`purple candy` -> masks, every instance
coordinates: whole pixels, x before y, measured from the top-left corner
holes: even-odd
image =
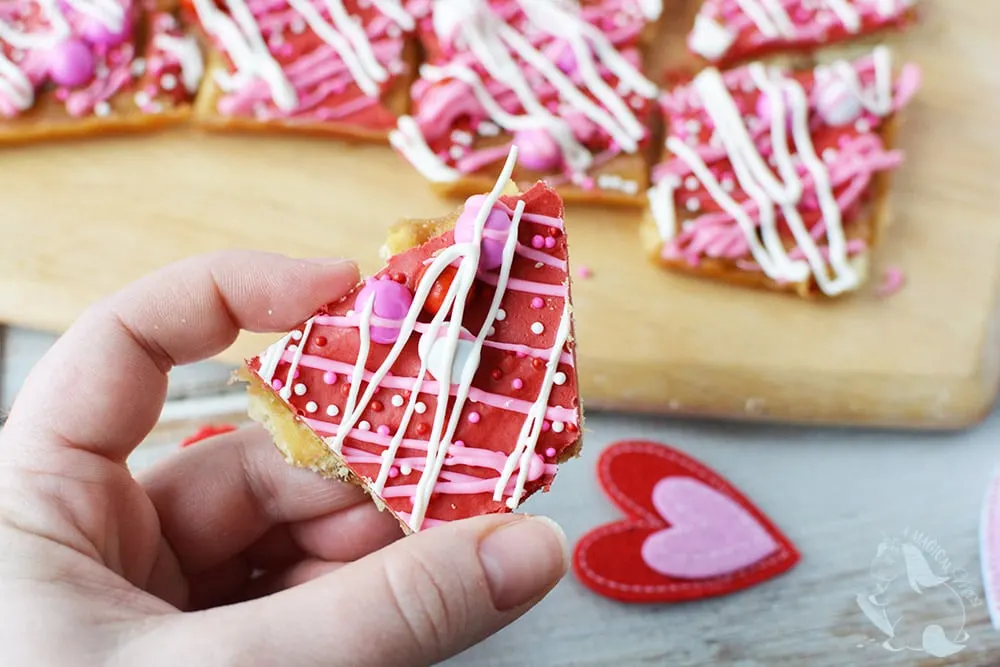
[[[518,158],[520,163],[529,169],[536,171],[549,171],[559,166],[563,160],[562,148],[550,133],[540,129],[522,130],[515,133],[514,142],[518,149]]]
[[[69,87],[77,87],[88,83],[93,79],[96,69],[96,60],[89,46],[82,40],[71,38],[60,43],[49,52],[48,67],[49,76],[57,85]]]
[[[500,267],[503,263],[503,251],[505,238],[510,228],[511,222],[510,215],[498,208],[494,208],[487,217],[481,247],[479,268],[483,270],[491,270]],[[455,225],[454,236],[456,243],[469,243],[474,239],[476,222],[482,207],[486,199],[486,195],[477,195],[468,199],[464,209]]]
[[[105,23],[90,17],[87,17],[81,21],[80,29],[80,33],[85,40],[93,45],[110,49],[119,45],[126,41],[130,35],[131,31],[130,21],[126,18],[122,25],[121,29],[116,31],[108,27]]]
[[[367,306],[370,300],[374,297],[373,315],[387,320],[404,320],[413,302],[413,295],[408,287],[385,277],[379,280],[369,279],[357,295],[354,310],[360,314]],[[398,339],[400,332],[400,326],[371,326],[370,331],[372,341],[382,344],[394,344]]]

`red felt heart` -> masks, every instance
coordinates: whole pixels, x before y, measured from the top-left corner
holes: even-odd
[[[790,570],[801,558],[796,548],[759,509],[722,477],[699,462],[674,449],[658,443],[643,441],[626,441],[613,444],[603,452],[597,464],[599,481],[609,497],[630,518],[601,526],[585,534],[576,545],[573,569],[580,580],[595,593],[624,602],[676,602],[724,595],[756,585]]]

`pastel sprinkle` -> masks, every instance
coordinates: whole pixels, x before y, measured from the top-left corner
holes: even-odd
[[[506,311],[502,309],[498,309],[495,319],[498,321],[503,321],[506,319],[507,315]]]
[[[371,424],[367,421],[361,421],[358,425],[358,429],[362,431],[370,431],[371,427]]]
[[[276,391],[280,391],[283,387],[283,383],[279,378],[274,378],[271,383],[272,388]]]
[[[340,413],[338,406],[331,404],[326,408],[326,414],[331,417],[335,417]]]
[[[414,405],[414,409],[416,413],[421,414],[425,413],[427,408],[423,402],[418,402]]]
[[[546,237],[544,243],[544,244],[547,249],[551,249],[555,247],[556,243],[556,240],[552,237]]]
[[[545,244],[545,239],[540,235],[535,235],[532,239],[531,243],[533,248],[538,249],[542,248]]]
[[[389,427],[384,424],[377,427],[377,434],[384,436],[388,436],[391,432]]]
[[[542,431],[545,432],[549,431],[551,427],[551,423],[547,420],[544,420],[542,426]]]
[[[540,322],[534,322],[531,326],[531,331],[537,335],[541,335],[544,331],[544,325]]]
[[[458,448],[464,447],[465,445],[464,441],[460,440],[458,440],[453,443],[453,447],[454,446]]]
[[[561,372],[554,373],[553,380],[556,385],[562,385],[566,383],[567,377],[565,373]]]
[[[307,391],[306,385],[299,383],[294,386],[294,393],[298,396],[303,396]]]
[[[552,430],[556,433],[562,433],[565,427],[564,423],[559,421],[555,421],[552,425]]]
[[[471,412],[467,418],[469,422],[475,424],[480,422],[481,417],[478,412]]]
[[[512,385],[515,390],[518,390],[523,389],[524,385],[523,381],[519,378],[515,378],[512,382]]]
[[[328,385],[332,385],[336,383],[337,379],[337,375],[332,371],[328,371],[323,374],[323,382]]]
[[[309,401],[305,406],[305,410],[310,413],[314,413],[318,410],[318,405],[313,401]]]
[[[587,266],[582,266],[577,269],[577,274],[579,278],[584,279],[588,279],[593,276],[593,272],[591,268]]]
[[[532,299],[531,304],[532,309],[539,309],[543,308],[545,304],[544,299],[537,296]]]
[[[405,477],[405,475],[409,475],[412,471],[412,469],[410,465],[406,464],[402,464],[400,467],[400,471]]]
[[[404,400],[402,396],[397,394],[391,397],[390,403],[395,407],[400,407],[404,404]]]
[[[545,453],[546,457],[550,458],[554,458],[557,452],[556,452],[555,448],[550,447],[545,450]]]
[[[388,474],[389,478],[395,478],[399,476],[399,471],[395,466],[391,467]]]

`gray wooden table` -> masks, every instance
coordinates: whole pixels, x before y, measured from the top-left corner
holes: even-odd
[[[884,638],[859,610],[855,596],[873,592],[872,560],[883,539],[917,534],[927,545],[932,539],[955,568],[968,570],[973,588],[982,596],[978,547],[978,518],[983,494],[1000,456],[1000,411],[976,430],[966,433],[935,435],[770,427],[648,419],[606,414],[589,415],[587,448],[583,459],[565,466],[553,492],[531,500],[530,511],[552,515],[574,540],[589,528],[618,517],[596,486],[593,464],[602,447],[621,438],[648,438],[676,445],[716,468],[762,507],[800,548],[804,559],[791,573],[757,588],[722,599],[674,606],[625,606],[592,595],[570,575],[538,608],[507,630],[451,661],[455,665],[513,666],[538,665],[731,665],[738,667],[913,665],[1000,665],[1000,636],[991,628],[985,606],[966,601],[966,646],[950,658],[938,659],[916,652],[891,652],[880,645]],[[206,363],[178,371],[172,379],[168,419],[137,452],[132,463],[139,467],[174,450],[179,439],[192,429],[192,423],[175,419],[225,407],[217,398],[230,369]],[[27,372],[52,341],[49,336],[9,329],[0,364],[0,403],[9,403]],[[911,594],[889,602],[908,632],[942,619],[945,612],[940,597]]]

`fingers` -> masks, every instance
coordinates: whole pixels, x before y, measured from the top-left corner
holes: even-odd
[[[378,510],[357,486],[328,480],[310,471],[295,468],[284,461],[262,428],[254,426],[213,438],[181,451],[145,472],[140,479],[160,518],[161,530],[185,573],[200,573],[219,566],[256,543],[275,526],[286,523],[303,525],[288,527],[293,538],[301,534],[306,552],[332,560],[347,560],[362,554],[365,548],[377,548],[402,535],[398,523],[389,515]],[[277,545],[259,545],[274,550]]]
[[[169,368],[211,357],[232,344],[241,329],[262,332],[285,331],[297,325],[324,304],[340,298],[356,284],[359,272],[353,263],[296,260],[268,253],[230,251],[196,257],[167,267],[144,278],[89,309],[52,348],[27,380],[9,418],[3,438],[23,447],[74,446],[122,461],[153,427],[162,407]]]
[[[186,630],[234,654],[226,659],[235,664],[282,664],[288,667],[343,665],[397,665],[401,667],[432,664],[457,653],[508,625],[541,599],[565,573],[568,562],[565,538],[558,526],[546,519],[510,515],[482,517],[440,526],[406,538],[364,558],[304,584],[263,599],[208,611],[176,621],[172,631],[180,637]],[[192,651],[200,650],[197,644],[188,643]]]

